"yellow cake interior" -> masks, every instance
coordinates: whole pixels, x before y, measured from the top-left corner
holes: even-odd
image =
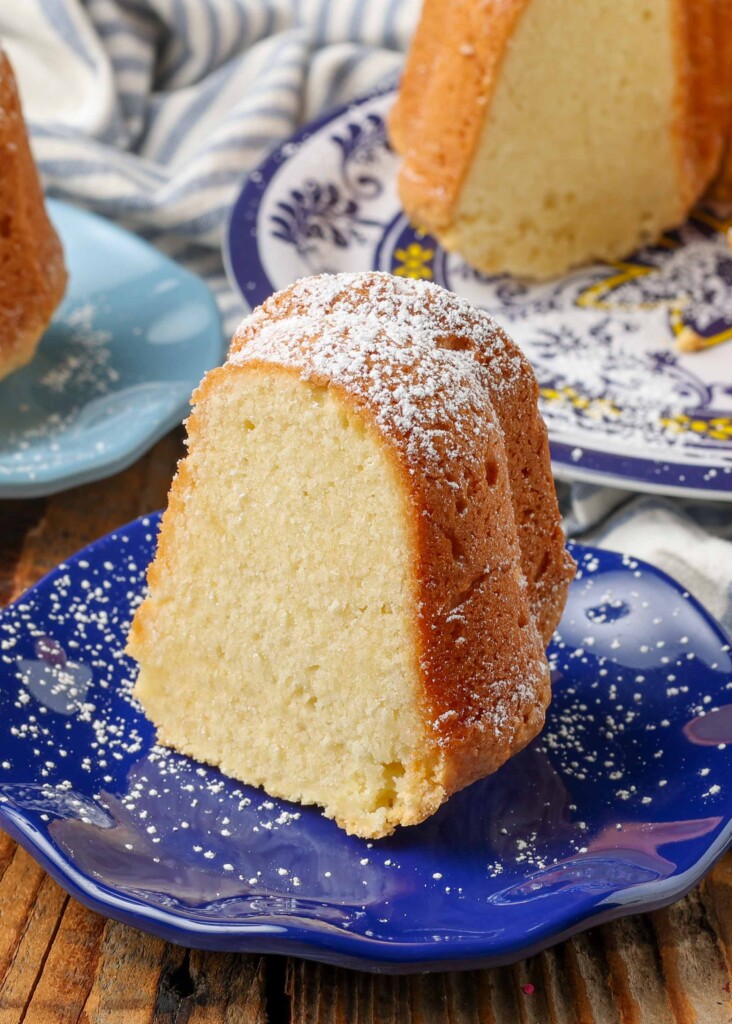
[[[506,51],[475,154],[462,188],[451,228],[441,237],[447,247],[458,249],[470,263],[489,273],[499,271],[537,278],[551,277],[589,259],[619,259],[683,219],[685,213],[674,140],[676,91],[672,0],[594,0],[591,4],[570,0],[530,0]]]
[[[442,791],[430,795],[429,770],[409,762],[415,749],[425,749],[419,703],[412,554],[414,548],[399,470],[373,428],[334,390],[306,383],[293,372],[262,372],[250,365],[213,372],[189,425],[190,455],[171,495],[171,526],[154,585],[155,608],[137,615],[129,651],[142,662],[134,694],[159,729],[161,741],[279,797],[320,805],[350,830],[372,835],[391,830],[392,810],[425,816],[425,803],[440,803]]]

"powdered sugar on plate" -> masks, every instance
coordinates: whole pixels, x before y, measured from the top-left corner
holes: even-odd
[[[42,474],[52,466],[60,452],[64,435],[78,427],[81,416],[90,404],[106,397],[119,381],[119,371],[114,365],[111,348],[112,332],[95,326],[95,307],[89,302],[59,317],[30,368],[21,375],[15,375],[4,384],[4,390],[13,385],[14,407],[5,413],[13,412],[12,418],[0,435],[0,478],[12,478],[15,468],[31,466],[33,475]],[[103,451],[106,443],[102,438],[97,442]]]
[[[95,309],[91,302],[73,309],[60,323],[68,330],[67,347],[61,358],[49,367],[40,378],[40,386],[50,392],[64,392],[72,388],[78,389],[86,399],[107,393],[110,386],[119,380],[119,371],[111,365],[111,353],[109,345],[112,339],[112,331],[95,329],[94,324]],[[74,417],[76,409],[67,414],[70,422]]]
[[[135,668],[123,651],[130,620],[143,595],[145,570],[155,546],[158,517],[150,517],[117,532],[71,560],[0,616],[0,819],[93,906],[187,943],[256,950],[267,933],[280,953],[295,939],[328,960],[349,934],[351,962],[369,966],[377,942],[392,950],[395,962],[439,963],[438,946],[486,962],[531,948],[526,937],[536,926],[545,938],[631,900],[639,910],[642,891],[651,903],[688,884],[723,846],[732,826],[732,665],[729,644],[689,596],[651,568],[609,552],[575,547],[580,567],[559,632],[550,648],[555,695],[542,736],[493,776],[456,795],[424,824],[371,843],[348,836],[313,808],[288,804],[223,776],[218,771],[157,746],[152,727],[130,695]],[[330,935],[331,956],[318,941]]]
[[[0,381],[0,497],[22,498],[48,494],[125,468],[184,416],[192,390],[205,371],[220,360],[223,340],[214,300],[204,284],[145,243],[112,224],[87,212],[50,199],[47,207],[61,238],[69,273],[66,294],[29,364]]]

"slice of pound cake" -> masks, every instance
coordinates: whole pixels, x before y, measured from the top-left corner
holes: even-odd
[[[496,769],[540,732],[551,693],[544,647],[561,614],[574,565],[565,551],[533,373],[520,352],[488,316],[434,285],[370,273],[309,278],[270,298],[239,327],[226,365],[209,373],[196,393],[188,425],[189,449],[172,487],[145,599],[133,622],[128,649],[141,666],[134,691],[165,743],[279,797],[322,806],[347,831],[373,838],[427,818],[455,791]]]

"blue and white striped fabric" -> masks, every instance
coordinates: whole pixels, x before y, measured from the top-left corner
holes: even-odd
[[[564,514],[565,528],[569,536],[609,549],[632,554],[657,566],[679,581],[703,603],[732,637],[732,504],[636,495],[624,491],[581,484],[570,486],[559,484],[558,489]]]
[[[419,0],[7,0],[0,5],[0,32],[17,72],[36,154],[49,192],[90,208],[138,232],[205,278],[218,297],[226,332],[230,334],[244,310],[224,277],[219,245],[229,209],[245,174],[300,124],[396,75],[419,11]],[[679,579],[732,631],[732,507],[629,495],[624,491],[580,485],[560,488],[569,534],[650,560]]]
[[[244,177],[276,143],[288,137],[298,124],[335,104],[356,96],[397,72],[418,11],[419,0],[24,0],[0,5],[0,35],[15,66],[36,155],[49,193],[81,204],[138,232],[206,279],[218,298],[227,334],[232,332],[244,310],[224,278],[220,246],[228,211]]]

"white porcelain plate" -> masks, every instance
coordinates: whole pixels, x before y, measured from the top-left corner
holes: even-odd
[[[620,263],[594,265],[550,283],[534,285],[510,277],[483,277],[411,225],[400,208],[395,185],[397,161],[386,140],[385,119],[394,93],[368,97],[308,126],[272,154],[249,178],[232,212],[225,251],[231,276],[250,307],[300,277],[315,273],[379,269],[403,276],[434,280],[490,312],[521,346],[534,365],[541,387],[542,411],[549,428],[554,468],[560,478],[589,480],[638,490],[732,499],[732,252],[726,238],[732,214],[707,208],[697,210],[683,227]],[[682,331],[702,338],[703,350],[684,354],[676,348]]]

